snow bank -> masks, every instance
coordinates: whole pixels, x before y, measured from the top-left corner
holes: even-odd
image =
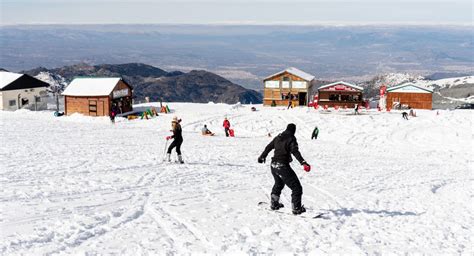
[[[0,172],[0,255],[77,254],[188,254],[192,253],[221,254],[289,253],[326,255],[335,254],[472,254],[472,131],[473,111],[425,111],[417,111],[418,117],[405,121],[398,112],[388,113],[368,112],[355,116],[343,111],[328,113],[306,108],[270,108],[254,105],[259,111],[252,112],[249,105],[202,104],[170,103],[174,113],[147,120],[119,120],[113,126],[107,118],[94,118],[77,115],[55,118],[51,112],[0,112],[2,145],[0,152],[2,158]],[[303,202],[308,210],[306,217],[318,212],[327,213],[323,219],[302,218],[270,212],[255,205],[260,201],[268,201],[272,184],[269,163],[258,165],[256,159],[270,139],[267,134],[276,135],[290,122],[296,123],[301,152],[313,168],[312,172],[306,174],[297,163],[292,164],[304,188]],[[186,165],[162,163],[165,138],[169,134],[170,122],[174,114],[182,119],[184,135],[183,153]],[[221,122],[226,115],[229,119],[238,137],[225,138]],[[217,135],[213,137],[200,136],[200,130],[205,123]],[[282,195],[285,211],[289,212],[290,192],[286,187]],[[310,141],[311,133],[316,124],[320,131],[318,140]],[[154,102],[139,107],[160,106]]]

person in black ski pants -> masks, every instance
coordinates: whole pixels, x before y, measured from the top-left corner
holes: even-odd
[[[306,211],[301,202],[302,193],[303,193],[301,184],[296,174],[290,166],[292,159],[291,155],[292,153],[303,167],[305,171],[309,172],[311,168],[309,164],[304,160],[299,151],[297,141],[294,135],[296,131],[296,125],[291,123],[290,122],[284,132],[275,137],[266,147],[262,154],[258,157],[258,163],[264,163],[268,154],[274,149],[274,155],[271,162],[271,171],[275,181],[271,194],[271,209],[276,210],[285,206],[279,202],[281,192],[286,184],[292,191],[292,212],[296,215],[300,214]]]
[[[168,140],[173,138],[174,140],[173,141],[168,148],[167,155],[167,161],[170,162],[171,160],[171,153],[172,149],[176,147],[176,152],[178,156],[178,162],[180,163],[184,163],[184,162],[181,155],[181,146],[183,142],[182,131],[181,125],[180,124],[181,120],[176,117],[174,117],[172,123],[172,129],[173,135],[171,136],[167,136],[166,139]]]

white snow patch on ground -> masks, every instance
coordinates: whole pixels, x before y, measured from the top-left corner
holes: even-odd
[[[417,111],[418,117],[406,121],[397,113],[364,112],[358,117],[349,112],[327,113],[305,108],[287,110],[256,105],[258,111],[252,113],[248,105],[237,107],[221,104],[170,104],[175,113],[148,120],[128,121],[119,117],[115,126],[105,117],[94,118],[77,115],[55,118],[51,112],[0,112],[2,140],[0,178],[0,255],[81,254],[182,254],[191,253],[222,254],[236,253],[255,254],[259,253],[346,254],[473,254],[473,178],[472,173],[473,111],[463,111]],[[270,138],[265,135],[281,132],[290,121],[297,124],[297,136],[302,154],[314,169],[306,174],[297,163],[292,164],[303,185],[303,202],[309,209],[305,217],[321,211],[328,212],[323,219],[303,218],[271,212],[256,206],[258,201],[267,201],[273,182],[268,162],[262,166],[255,162]],[[163,150],[173,114],[183,119],[184,139],[183,150],[185,165],[162,163]],[[224,115],[230,119],[237,137],[226,138],[221,127]],[[285,187],[282,197],[286,212],[290,212],[290,191]],[[218,136],[205,138],[199,134],[204,123]],[[317,142],[309,139],[315,125],[319,125],[320,133]]]

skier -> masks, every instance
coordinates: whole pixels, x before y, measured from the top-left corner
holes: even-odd
[[[276,210],[285,206],[279,202],[281,192],[286,184],[292,191],[292,210],[293,214],[298,215],[306,211],[305,207],[301,203],[302,191],[302,187],[296,174],[290,166],[292,159],[291,155],[292,153],[303,167],[305,171],[308,173],[311,169],[310,165],[304,160],[299,151],[297,141],[294,135],[296,131],[296,125],[290,122],[284,132],[275,137],[266,147],[262,154],[258,157],[258,163],[264,163],[269,152],[274,149],[274,155],[271,162],[271,171],[275,181],[271,194],[271,209]]]
[[[354,107],[355,115],[359,115],[358,109],[359,111],[359,105],[357,104],[355,104],[355,109]]]
[[[230,123],[229,120],[227,118],[226,116],[223,123],[224,130],[225,128],[225,133],[226,137],[230,137],[229,136]]]
[[[319,132],[319,130],[317,126],[316,126],[312,133],[312,135],[311,139],[317,139]]]
[[[172,121],[172,130],[173,134],[172,136],[168,136],[167,135],[166,140],[174,139],[172,143],[170,145],[167,152],[167,161],[171,163],[171,153],[172,149],[176,147],[176,152],[178,156],[178,162],[182,164],[185,162],[182,160],[181,151],[181,145],[183,142],[182,131],[181,124],[180,126],[181,119],[179,119],[175,116]]]
[[[403,113],[402,111],[402,118],[406,119],[407,121],[408,119],[408,113],[404,111]]]

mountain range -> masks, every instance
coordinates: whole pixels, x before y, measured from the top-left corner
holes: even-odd
[[[211,102],[234,103],[240,102],[244,104],[255,103],[262,103],[262,98],[261,94],[253,90],[244,88],[220,76],[210,72],[202,70],[193,70],[187,73],[179,71],[168,72],[162,69],[141,63],[113,64],[96,65],[80,64],[58,68],[49,69],[42,67],[21,72],[37,77],[50,83],[68,83],[75,77],[82,76],[105,77],[121,77],[131,84],[134,88],[134,95],[137,101],[144,101],[146,96],[152,101],[194,102],[203,103]]]
[[[74,77],[81,76],[109,77],[114,76],[121,76],[134,87],[134,93],[136,101],[143,102],[146,96],[152,101],[185,102],[198,102],[202,103],[213,102],[232,103],[240,102],[245,104],[262,102],[262,96],[259,92],[243,87],[209,71],[199,70],[193,70],[189,72],[175,71],[169,72],[157,67],[140,63],[129,63],[127,64],[106,64],[98,65],[78,64],[59,68],[49,69],[42,67],[29,70],[23,72],[51,84],[61,83],[67,85]],[[380,86],[385,85],[389,87],[407,82],[411,82],[421,86],[428,87],[434,89],[433,102],[433,108],[451,108],[463,103],[474,101],[474,76],[459,76],[455,73],[434,74],[426,77],[404,73],[389,73],[378,75],[356,84],[364,88],[364,95],[366,99],[377,100]],[[313,87],[315,88],[335,81],[327,80],[316,80]]]

